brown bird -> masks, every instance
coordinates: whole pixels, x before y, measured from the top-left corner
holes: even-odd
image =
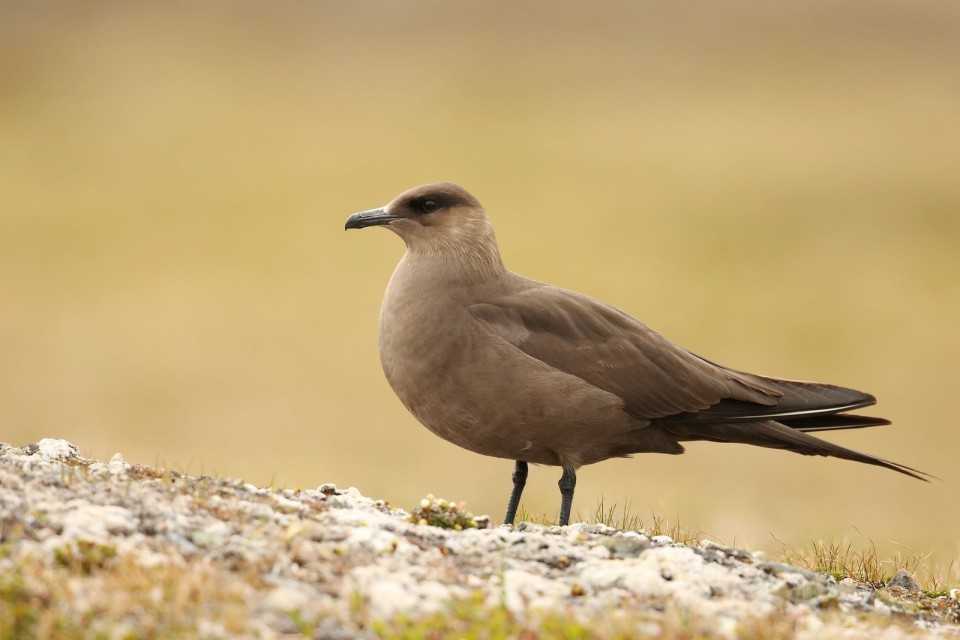
[[[726,368],[675,345],[624,312],[581,294],[534,281],[506,270],[491,225],[479,201],[458,185],[442,182],[409,189],[383,207],[355,213],[346,220],[346,230],[383,225],[404,239],[406,250],[387,286],[380,317],[380,356],[386,378],[406,408],[433,433],[470,451],[516,461],[505,523],[513,524],[530,463],[562,466],[560,524],[568,524],[578,467],[611,458],[646,452],[681,454],[684,441],[734,442],[845,459],[883,467],[924,481],[924,472],[818,439],[809,432],[887,425],[888,420],[846,413],[876,403],[871,394],[832,385],[776,379]]]

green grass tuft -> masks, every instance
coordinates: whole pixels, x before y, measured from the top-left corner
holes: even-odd
[[[65,545],[54,550],[54,560],[60,566],[85,575],[90,575],[96,571],[105,567],[117,554],[115,547],[85,540],[79,540],[74,544]]]
[[[849,541],[839,542],[813,541],[805,548],[799,549],[791,548],[782,542],[781,558],[786,562],[832,576],[838,580],[848,578],[875,588],[883,588],[898,571],[905,570],[916,579],[925,595],[932,597],[947,595],[958,579],[954,560],[944,567],[937,568],[933,564],[932,555],[913,552],[908,550],[899,551],[888,557],[884,557],[873,540],[868,540],[866,547],[860,547]]]

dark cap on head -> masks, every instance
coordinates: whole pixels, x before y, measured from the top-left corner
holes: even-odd
[[[389,225],[392,221],[404,218],[425,220],[420,217],[459,207],[480,208],[480,202],[462,187],[452,182],[440,182],[415,187],[402,193],[384,207],[360,212],[353,215],[346,221],[345,230],[372,226]]]

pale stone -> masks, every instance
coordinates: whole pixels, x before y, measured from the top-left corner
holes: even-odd
[[[43,438],[37,442],[37,446],[38,454],[45,459],[56,460],[67,460],[78,456],[78,450],[75,445],[63,439]]]

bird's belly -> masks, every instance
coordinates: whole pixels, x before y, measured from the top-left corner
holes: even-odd
[[[466,337],[446,341],[442,348],[434,344],[419,343],[412,348],[390,343],[382,344],[381,355],[386,377],[402,402],[417,419],[433,433],[461,447],[484,455],[554,465],[578,456],[577,451],[604,437],[609,430],[623,431],[627,419],[619,398],[586,384],[581,380],[545,366],[511,366],[515,358],[527,358],[508,345],[474,344]]]

